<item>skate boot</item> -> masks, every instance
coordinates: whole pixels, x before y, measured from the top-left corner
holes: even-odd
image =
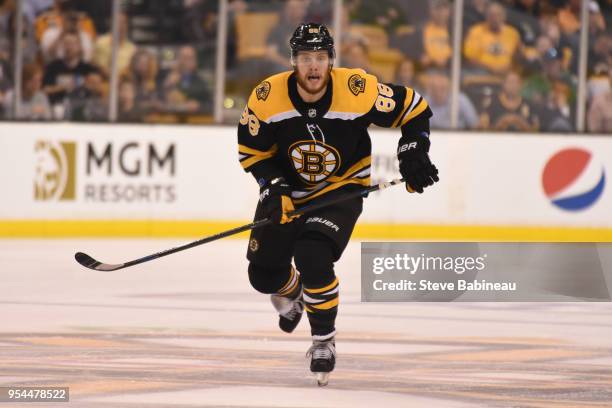
[[[311,372],[315,375],[319,386],[326,386],[328,383],[330,373],[334,370],[336,353],[335,346],[335,342],[334,337],[328,340],[320,341],[314,340],[312,345],[307,352],[306,356],[311,358],[310,367]]]
[[[285,332],[290,333],[294,331],[301,319],[304,309],[303,292],[301,288],[296,298],[291,298],[280,296],[275,294],[271,295],[271,302],[279,314],[279,328]]]

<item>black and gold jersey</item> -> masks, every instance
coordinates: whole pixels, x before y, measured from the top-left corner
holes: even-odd
[[[292,198],[298,205],[344,186],[370,186],[371,141],[367,130],[370,124],[386,127],[401,127],[403,136],[429,131],[428,119],[432,114],[425,99],[411,88],[378,82],[377,78],[360,69],[333,68],[325,95],[315,103],[305,103],[298,94],[296,80],[292,71],[284,72],[268,78],[259,84],[252,93],[241,117],[238,129],[239,159],[245,171],[253,173],[260,186],[277,177],[284,177],[293,188]]]

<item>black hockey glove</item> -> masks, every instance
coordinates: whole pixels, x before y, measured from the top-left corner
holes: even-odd
[[[406,182],[406,188],[410,193],[415,192],[422,193],[425,187],[430,186],[439,181],[438,170],[431,162],[428,155],[430,144],[429,138],[425,135],[420,135],[415,137],[402,137],[400,140],[397,153],[399,162],[399,169],[402,176]]]
[[[287,214],[295,210],[291,197],[291,187],[285,182],[284,178],[280,177],[272,180],[265,185],[260,190],[260,203],[261,203],[264,215],[269,218],[276,224],[280,223],[281,224],[289,223],[299,216],[288,216]]]

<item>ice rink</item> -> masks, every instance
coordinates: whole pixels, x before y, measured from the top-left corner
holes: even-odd
[[[76,264],[73,253],[81,250],[106,263],[119,263],[183,243],[190,240],[0,240],[0,386],[70,386],[70,404],[0,404],[0,408],[11,406],[58,406],[131,408],[138,407],[347,407],[612,407],[612,305],[608,303],[412,303],[376,304],[360,302],[359,243],[351,243],[336,270],[341,282],[341,300],[337,329],[338,362],[328,387],[318,388],[308,370],[304,354],[311,343],[306,318],[291,336],[277,329],[277,317],[266,297],[251,290],[246,272],[246,239],[216,242],[135,267],[111,273],[92,272]]]

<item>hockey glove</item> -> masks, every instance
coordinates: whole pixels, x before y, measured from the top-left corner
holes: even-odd
[[[425,135],[407,138],[401,137],[398,149],[399,170],[406,183],[406,188],[410,193],[415,192],[422,193],[425,187],[430,186],[439,181],[438,170],[431,162],[428,155],[430,144],[429,138]]]
[[[269,218],[276,224],[280,223],[281,224],[289,223],[299,216],[288,216],[287,214],[295,210],[291,197],[291,187],[285,182],[284,178],[280,177],[272,180],[261,188],[260,193],[260,203],[261,203],[264,215]]]

